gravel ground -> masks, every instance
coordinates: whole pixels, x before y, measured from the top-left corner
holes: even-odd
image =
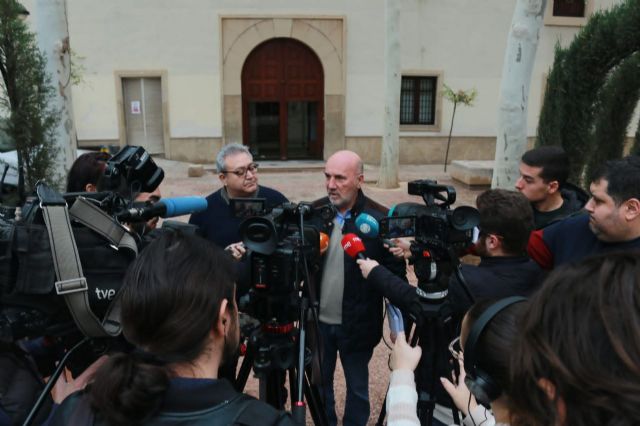
[[[373,199],[387,206],[408,201],[422,203],[421,198],[407,194],[407,181],[418,179],[436,179],[440,184],[453,185],[457,191],[457,200],[455,205],[473,205],[476,197],[483,189],[471,189],[452,180],[442,169],[442,165],[402,165],[400,169],[400,187],[396,189],[382,189],[375,187],[378,171],[376,166],[366,165],[364,193]],[[261,169],[259,176],[260,184],[278,189],[293,202],[311,201],[326,195],[322,170],[313,169],[309,171],[311,167],[306,170],[285,172],[273,172]],[[160,187],[163,197],[191,195],[207,195],[220,187],[217,176],[210,172],[199,178],[187,178],[188,163],[157,159],[157,163],[165,170],[165,178]],[[375,424],[387,389],[389,374],[387,362],[390,351],[382,341],[375,349],[369,366],[370,378],[369,382],[371,411],[370,425]],[[335,376],[336,408],[340,420],[344,411],[345,388],[344,377],[341,365],[338,363]],[[250,377],[246,390],[248,394],[257,395],[257,380]],[[385,336],[388,342],[389,333],[385,322]],[[309,425],[313,424],[307,415]],[[178,220],[187,220],[185,216]]]

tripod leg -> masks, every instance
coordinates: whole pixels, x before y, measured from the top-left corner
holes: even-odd
[[[320,391],[317,386],[311,383],[310,378],[312,374],[310,368],[305,369],[303,387],[304,385],[304,392],[309,408],[310,414],[316,426],[325,426],[329,424],[326,412],[323,406]]]

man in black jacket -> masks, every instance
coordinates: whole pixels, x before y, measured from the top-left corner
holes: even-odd
[[[475,253],[481,257],[479,265],[462,264],[461,273],[472,297],[476,300],[487,298],[494,299],[516,296],[529,296],[538,286],[542,277],[542,269],[526,255],[526,249],[529,236],[533,228],[533,219],[530,205],[525,197],[517,192],[500,189],[491,189],[479,195],[476,202],[480,215],[479,235],[474,248]],[[358,260],[361,271],[374,288],[378,289],[394,304],[404,310],[409,309],[415,298],[415,291],[404,283],[393,278],[390,273],[383,268],[378,268],[378,262],[371,260]],[[473,303],[466,294],[462,284],[454,274],[449,281],[448,301],[456,313],[463,315]]]
[[[363,162],[356,153],[349,151],[339,151],[329,158],[325,167],[326,186],[328,197],[315,201],[315,205],[333,204],[336,213],[333,219],[316,223],[320,230],[330,236],[329,248],[324,255],[322,270],[318,279],[320,308],[319,313],[321,337],[323,341],[322,368],[324,394],[329,422],[333,425],[337,424],[333,387],[333,380],[337,356],[339,352],[347,384],[344,425],[366,425],[370,411],[368,396],[368,365],[374,349],[382,337],[383,307],[381,294],[370,287],[362,276],[356,261],[348,256],[341,247],[342,234],[358,233],[355,220],[360,213],[369,214],[378,220],[386,215],[387,209],[366,197],[361,190],[363,182]],[[406,270],[404,261],[396,259],[385,249],[380,240],[359,235],[365,244],[367,256],[379,261],[401,278],[405,278]]]
[[[514,187],[530,201],[533,211],[535,229],[540,229],[552,223],[562,219],[582,209],[585,205],[589,197],[582,189],[567,182],[570,166],[568,156],[560,146],[544,146],[527,151],[522,157],[520,165],[520,176]]]

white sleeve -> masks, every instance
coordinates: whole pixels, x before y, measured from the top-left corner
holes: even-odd
[[[496,424],[495,419],[491,411],[487,409],[482,405],[478,404],[475,408],[471,410],[468,416],[463,419],[463,425],[468,426],[495,426]]]

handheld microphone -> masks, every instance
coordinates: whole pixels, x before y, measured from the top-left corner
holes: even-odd
[[[320,249],[320,254],[324,254],[327,250],[329,246],[330,240],[329,236],[325,233],[324,232],[320,232],[320,236],[319,240],[320,244],[319,243]]]
[[[350,233],[343,236],[341,243],[343,249],[350,257],[365,260],[366,258],[363,253],[365,252],[365,248],[363,243],[361,239],[354,233]]]
[[[145,221],[153,217],[160,216],[158,217],[167,218],[189,214],[206,210],[208,205],[207,201],[204,197],[190,196],[185,197],[165,198],[151,205],[143,207],[127,209],[116,214],[116,217],[120,220],[126,222]]]
[[[379,223],[374,217],[369,214],[365,213],[360,213],[357,217],[355,223],[358,229],[363,236],[367,237],[374,238],[378,237],[379,233]]]

